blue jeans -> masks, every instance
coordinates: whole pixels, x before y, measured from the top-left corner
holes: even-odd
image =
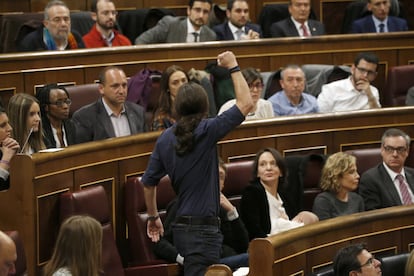
[[[222,258],[220,259],[220,263],[229,266],[233,271],[241,267],[248,267],[249,265],[249,258],[248,253],[242,253],[244,254],[240,254]]]
[[[184,258],[184,275],[193,276],[198,276],[196,275],[204,276],[207,267],[213,264],[219,263],[221,248],[223,237],[218,226],[206,225],[173,224],[172,227],[174,243],[178,251]]]

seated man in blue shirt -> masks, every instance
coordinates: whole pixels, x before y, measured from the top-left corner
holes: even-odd
[[[304,92],[306,80],[303,70],[297,65],[288,65],[282,70],[281,75],[280,83],[283,90],[276,93],[268,99],[272,104],[275,116],[303,114],[310,113],[318,113],[319,109],[316,98],[312,95]]]

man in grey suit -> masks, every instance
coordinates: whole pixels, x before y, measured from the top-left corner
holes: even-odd
[[[311,11],[310,0],[290,0],[289,2],[288,9],[291,16],[285,19],[278,22],[273,23],[270,29],[271,37],[305,37],[321,35],[325,35],[325,30],[324,25],[320,22],[315,20],[309,19],[310,11]]]
[[[369,210],[400,205],[407,205],[413,203],[414,179],[414,169],[403,166],[408,156],[410,143],[410,137],[405,133],[398,129],[392,128],[385,131],[382,137],[381,144],[381,155],[384,162],[368,170],[361,176],[359,187],[359,193],[364,199],[366,210]]]
[[[135,44],[173,43],[192,42],[197,42],[212,41],[216,40],[216,35],[214,31],[210,29],[207,25],[212,5],[212,0],[190,0],[187,9],[187,17],[180,17],[164,16],[157,24],[157,25],[138,36],[135,40]]]
[[[83,107],[73,114],[72,119],[76,126],[76,130],[77,142],[81,143],[84,142],[100,140],[113,137],[118,137],[141,133],[146,131],[144,108],[135,103],[126,101],[127,93],[127,79],[123,70],[114,66],[110,66],[103,69],[99,76],[99,90],[102,96],[99,100]]]

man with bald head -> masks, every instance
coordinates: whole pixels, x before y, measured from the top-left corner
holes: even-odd
[[[14,275],[16,273],[15,264],[16,259],[17,261],[17,256],[15,244],[11,238],[6,234],[4,232],[0,231],[0,276]]]

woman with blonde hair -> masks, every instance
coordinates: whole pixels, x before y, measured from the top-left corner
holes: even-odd
[[[89,216],[77,216],[72,216],[65,220],[61,226],[57,239],[52,257],[44,269],[44,276],[97,276],[103,274],[101,270],[102,246],[102,226],[97,220]]]
[[[322,220],[364,211],[364,203],[362,197],[353,191],[357,189],[359,181],[359,176],[356,165],[356,158],[353,156],[342,152],[338,152],[328,157],[326,162],[322,171],[320,187],[324,192],[321,193],[315,198],[313,206],[313,212]]]
[[[36,98],[28,94],[22,93],[18,93],[11,97],[8,104],[8,114],[11,126],[13,127],[12,133],[12,137],[18,142],[21,147],[20,152],[22,153],[31,154],[43,149],[46,149],[43,139],[43,135],[39,103]]]

